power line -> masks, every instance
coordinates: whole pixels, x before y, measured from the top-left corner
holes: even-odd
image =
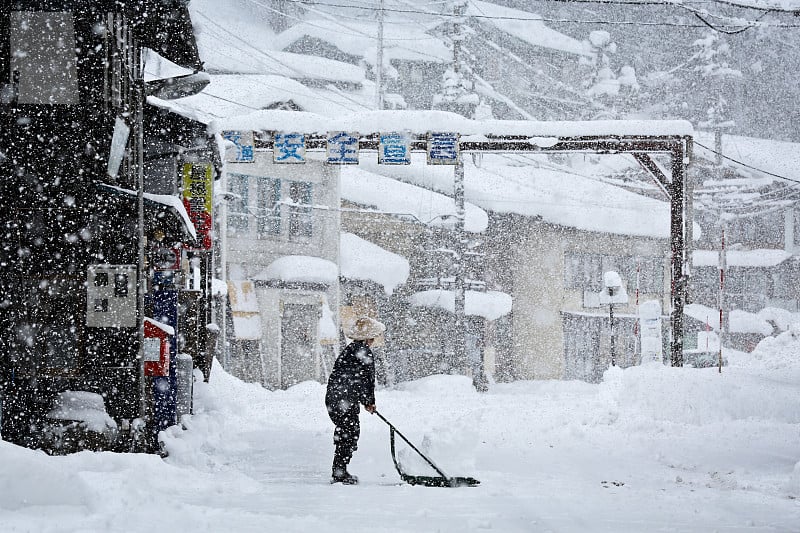
[[[798,28],[800,24],[774,23],[765,23],[757,21],[736,22],[728,25],[736,30],[723,30],[705,20],[701,16],[713,16],[719,18],[732,18],[721,15],[715,15],[700,11],[687,5],[675,2],[652,0],[635,1],[615,0],[545,0],[552,2],[631,5],[653,5],[678,8],[687,10],[699,17],[702,23],[686,23],[666,21],[600,20],[567,19],[551,18],[538,16],[526,17],[502,15],[468,15],[469,18],[496,20],[586,24],[607,25],[626,25],[701,28],[707,27],[727,33],[737,33],[753,27],[788,28]],[[324,7],[335,7],[368,10],[375,10],[374,6],[363,6],[316,2],[307,0],[288,0],[288,1],[307,6],[312,5]],[[455,14],[413,9],[383,8],[388,12],[423,15],[436,17],[453,18]],[[764,8],[757,9],[766,13],[777,12],[794,13],[794,11],[776,10]],[[741,4],[736,7],[746,7]]]
[[[695,140],[694,139],[694,144],[728,160],[744,167],[758,172],[767,175],[790,182],[800,184],[800,180],[786,177],[760,168],[748,164],[739,160],[732,158],[705,145]]]

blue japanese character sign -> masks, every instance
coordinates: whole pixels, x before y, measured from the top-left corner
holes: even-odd
[[[235,145],[235,151],[231,150],[230,152],[226,151],[226,161],[231,162],[254,162],[254,150],[253,135],[252,131],[247,132],[243,131],[236,131],[230,130],[222,132],[223,138],[231,142]]]
[[[273,163],[305,163],[305,152],[306,148],[305,139],[305,135],[301,133],[291,133],[277,132],[274,134],[273,147]]]
[[[428,136],[427,151],[428,164],[433,164],[454,165],[458,162],[460,154],[459,149],[459,134],[451,132],[429,132]]]
[[[326,162],[330,164],[339,164],[343,165],[350,164],[358,164],[359,151],[359,137],[357,133],[352,133],[340,131],[328,132],[327,141],[327,153]]]
[[[379,154],[379,164],[402,165],[410,164],[410,144],[408,135],[401,132],[380,133]]]

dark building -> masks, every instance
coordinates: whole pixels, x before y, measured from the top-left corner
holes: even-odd
[[[157,430],[176,422],[176,357],[179,352],[192,354],[198,367],[206,368],[208,309],[210,214],[185,187],[202,185],[209,206],[214,169],[213,146],[203,126],[145,104],[148,93],[167,98],[202,89],[202,71],[184,1],[10,1],[0,7],[0,311],[0,393],[2,400],[2,439],[22,445],[55,450],[53,434],[63,435],[64,422],[70,422],[58,400],[77,391],[101,398],[115,427],[96,448],[154,451]],[[144,84],[141,57],[145,47],[189,70],[192,75]],[[146,317],[152,317],[162,333],[172,331],[163,353],[144,340]],[[156,353],[152,365],[143,362]]]

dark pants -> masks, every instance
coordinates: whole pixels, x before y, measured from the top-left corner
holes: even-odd
[[[335,425],[334,436],[333,440],[335,448],[332,471],[334,476],[342,476],[347,470],[347,466],[357,448],[357,443],[360,435],[359,408],[358,403],[355,403],[345,410],[338,406],[327,405],[329,417]]]

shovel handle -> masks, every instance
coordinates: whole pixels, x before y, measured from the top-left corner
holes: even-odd
[[[449,477],[445,474],[412,443],[392,424],[376,409],[374,413],[389,426],[391,430],[399,436],[443,478],[447,478]]]

